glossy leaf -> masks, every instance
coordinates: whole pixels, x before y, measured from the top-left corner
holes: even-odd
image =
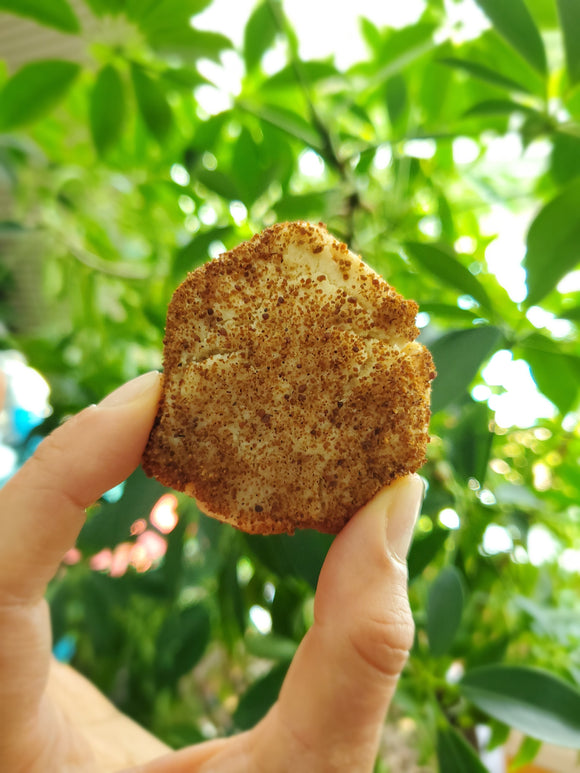
[[[236,184],[240,200],[249,208],[268,186],[271,180],[264,163],[264,152],[261,146],[256,143],[250,131],[245,127],[243,127],[235,143],[232,162],[232,177]]]
[[[536,114],[537,111],[530,107],[514,101],[508,100],[486,100],[470,107],[464,114],[467,117],[493,115],[509,115],[515,113],[523,113]]]
[[[454,728],[448,726],[437,730],[437,756],[440,773],[487,773],[487,769],[480,760],[475,750]]]
[[[90,123],[93,142],[99,155],[104,156],[110,148],[116,144],[122,133],[125,115],[125,102],[123,84],[118,71],[111,65],[107,65],[99,72],[90,97]]]
[[[173,260],[172,275],[174,279],[174,283],[180,283],[185,277],[187,273],[193,271],[203,263],[209,259],[209,248],[212,242],[224,240],[231,233],[232,229],[230,226],[214,228],[202,233],[196,234],[192,240],[177,251]]]
[[[387,80],[386,85],[386,99],[389,118],[393,126],[397,126],[400,120],[404,115],[407,107],[408,99],[406,83],[404,77],[400,74],[396,74]]]
[[[421,303],[420,310],[427,313],[432,316],[443,320],[458,321],[464,322],[467,325],[471,326],[480,315],[469,309],[463,309],[455,305],[432,302]]]
[[[566,133],[556,132],[553,137],[550,170],[553,178],[560,187],[564,187],[570,183],[575,178],[580,177],[580,137],[574,136]]]
[[[164,92],[158,82],[154,80],[138,65],[132,64],[131,73],[137,104],[142,118],[147,128],[159,142],[163,142],[171,130],[173,118],[170,107]]]
[[[232,175],[217,169],[213,170],[202,168],[197,169],[196,176],[197,181],[213,192],[225,199],[230,201],[242,199],[242,194],[235,180]]]
[[[266,714],[277,699],[289,665],[284,663],[276,666],[263,677],[252,684],[242,696],[233,717],[236,727],[241,730],[246,730],[255,726]]]
[[[567,67],[569,79],[572,85],[577,84],[580,80],[580,3],[576,0],[556,0],[561,23],[562,33],[563,33]]]
[[[424,535],[419,535],[414,538],[407,560],[408,568],[409,582],[411,582],[421,575],[425,568],[437,557],[444,545],[449,535],[449,530],[435,526],[432,531]]]
[[[576,306],[574,307],[570,307],[563,311],[558,315],[560,318],[567,319],[573,321],[580,321],[580,306]]]
[[[201,85],[212,85],[208,79],[201,75],[192,67],[174,67],[165,69],[160,75],[166,83],[174,86],[180,89],[187,90],[191,90]]]
[[[264,104],[258,107],[252,106],[247,103],[241,103],[241,107],[246,111],[254,115],[261,120],[281,130],[290,136],[294,138],[316,150],[321,151],[325,148],[319,133],[307,120],[297,113],[291,110],[273,105],[268,104]]]
[[[494,434],[489,430],[490,412],[486,402],[469,401],[465,405],[460,419],[455,427],[450,431],[449,436],[451,441],[450,460],[454,468],[463,481],[467,482],[472,477],[483,485],[486,475]]]
[[[382,47],[378,57],[380,67],[373,72],[369,79],[369,87],[373,88],[386,82],[391,76],[403,72],[415,62],[433,50],[436,46],[434,39],[436,28],[434,24],[427,22],[419,22],[419,23],[398,29],[390,29],[383,38]]]
[[[170,614],[166,619],[158,634],[156,645],[156,667],[158,684],[165,686],[175,685],[178,679],[190,671],[201,658],[209,642],[210,634],[210,618],[209,613],[205,605],[200,603]]]
[[[524,261],[527,277],[528,295],[525,303],[530,306],[536,304],[550,292],[564,275],[575,267],[580,260],[580,219],[578,215],[580,208],[580,180],[575,180],[570,186],[545,205],[536,217],[529,230],[527,238],[527,251]]]
[[[243,594],[239,582],[237,574],[237,563],[238,555],[231,550],[224,562],[223,567],[218,578],[218,585],[217,598],[220,610],[221,626],[228,649],[232,651],[238,638],[245,633],[246,625],[246,611]]]
[[[442,281],[450,285],[461,292],[471,296],[482,306],[489,308],[491,304],[488,294],[476,277],[464,266],[454,256],[451,252],[444,248],[431,244],[416,242],[405,242],[404,249],[414,262]]]
[[[463,396],[477,372],[499,340],[501,332],[495,327],[489,325],[470,329],[452,331],[431,343],[429,347],[434,359],[438,375],[433,383],[431,405],[434,413],[444,408],[455,400]]]
[[[300,68],[301,74],[309,84],[314,84],[332,78],[339,78],[343,76],[330,61],[320,60],[311,60],[302,62]],[[296,70],[292,64],[288,64],[268,78],[265,83],[260,87],[267,92],[270,92],[297,86],[297,75]]]
[[[532,15],[536,22],[537,26],[543,30],[553,30],[559,27],[557,11],[555,5],[554,0],[525,0],[528,7]]]
[[[54,28],[66,33],[80,33],[80,24],[68,1],[68,0],[26,0],[0,0],[0,11],[4,11],[32,19],[42,25]]]
[[[200,59],[205,58],[219,62],[222,52],[232,47],[231,41],[223,34],[210,31],[193,29],[188,23],[166,30],[158,30],[149,33],[148,38],[152,47],[161,54],[168,56],[176,56],[186,63],[195,63]]]
[[[118,15],[126,10],[126,5],[125,0],[85,0],[85,1],[93,13],[98,17],[102,17],[108,15]]]
[[[580,748],[580,691],[546,671],[521,666],[495,665],[482,667],[467,672],[460,683],[461,692],[482,711],[531,737],[560,746]]]
[[[482,0],[476,0],[477,3],[492,22],[496,30],[537,70],[542,74],[546,73],[547,68],[546,55],[542,39],[533,19],[523,0]]]
[[[427,605],[427,617],[426,628],[431,652],[436,657],[442,656],[448,652],[452,645],[461,621],[464,595],[461,578],[457,570],[453,567],[446,567],[440,573],[430,587]]]
[[[532,374],[537,385],[544,395],[555,404],[561,414],[565,415],[573,408],[577,400],[580,381],[580,358],[563,351],[552,340],[537,334],[527,339],[521,347],[523,355],[530,366]]]
[[[80,71],[80,66],[72,62],[57,60],[47,60],[34,62],[23,66],[12,78],[7,81],[0,93],[0,130],[7,130],[23,126],[39,119],[50,111],[64,98]]]
[[[253,11],[247,23],[244,31],[243,54],[247,70],[249,73],[258,66],[264,54],[274,43],[278,30],[271,6],[267,0],[262,0]]]
[[[277,660],[289,661],[293,658],[298,646],[296,642],[285,637],[273,634],[264,635],[253,634],[246,636],[245,641],[247,651],[256,657]]]
[[[517,91],[525,93],[529,93],[529,89],[524,86],[520,83],[486,66],[479,63],[454,57],[446,57],[437,61],[450,67],[467,73],[478,79],[511,91]]]
[[[294,536],[284,535],[261,536],[257,535],[244,535],[250,548],[266,567],[281,577],[289,576],[305,580],[314,590],[317,586],[318,576],[332,540],[332,536],[312,531],[297,531]]]
[[[200,13],[211,4],[211,0],[126,0],[127,13],[141,28],[148,36],[152,34],[166,34],[177,30],[182,26],[189,26],[189,20],[194,16]]]

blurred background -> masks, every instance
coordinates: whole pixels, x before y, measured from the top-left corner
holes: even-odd
[[[12,475],[51,428],[128,379],[161,365],[165,313],[171,294],[187,273],[277,220],[322,220],[402,293],[421,304],[417,322],[440,371],[433,390],[432,440],[423,474],[429,488],[409,561],[411,602],[418,630],[388,723],[375,772],[578,770],[575,750],[580,748],[580,456],[579,409],[580,231],[580,7],[577,0],[422,0],[400,4],[361,0],[357,4],[269,0],[0,0],[0,368],[6,382],[6,407],[0,418],[0,482]],[[313,590],[331,538],[307,531],[292,537],[250,537],[200,515],[191,499],[166,491],[139,471],[92,508],[76,548],[68,552],[50,589],[55,655],[88,675],[119,707],[175,748],[252,726],[273,703],[295,648],[311,622]]]

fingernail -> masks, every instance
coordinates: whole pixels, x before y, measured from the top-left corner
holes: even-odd
[[[383,503],[386,507],[387,527],[387,544],[390,551],[400,560],[405,561],[411,544],[415,526],[420,513],[425,491],[424,483],[418,475],[412,475],[394,484],[385,494],[390,493],[390,497]]]
[[[119,407],[130,403],[139,399],[159,385],[160,375],[158,371],[151,371],[136,378],[126,383],[108,395],[100,402],[98,407],[110,408]]]

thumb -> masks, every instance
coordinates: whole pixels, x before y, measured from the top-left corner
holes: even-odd
[[[263,722],[275,724],[276,743],[285,745],[290,759],[299,751],[306,755],[300,768],[311,771],[371,771],[375,759],[384,718],[413,641],[414,629],[407,594],[407,569],[405,561],[423,494],[423,485],[419,476],[409,476],[384,489],[354,516],[333,543],[321,573],[315,600],[314,623],[298,650],[281,691],[278,703]]]

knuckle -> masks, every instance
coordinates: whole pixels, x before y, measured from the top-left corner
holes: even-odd
[[[350,632],[349,641],[359,659],[374,672],[389,678],[397,678],[405,666],[414,638],[414,625],[412,616],[407,602],[405,606],[399,610],[390,612],[380,617],[371,617],[366,619]]]

